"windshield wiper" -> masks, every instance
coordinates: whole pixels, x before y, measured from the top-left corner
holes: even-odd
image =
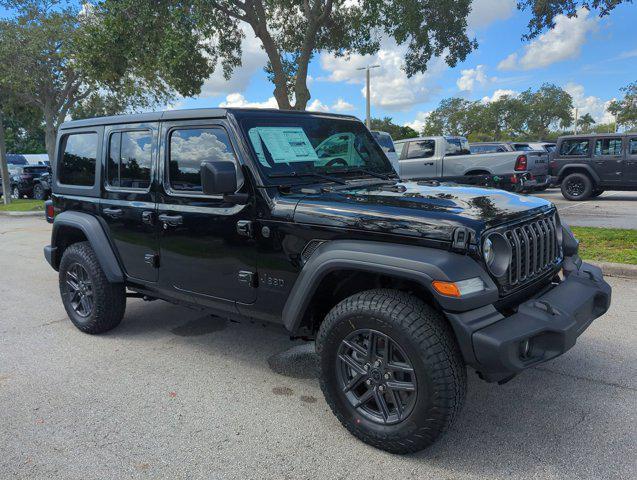
[[[283,172],[268,174],[268,178],[290,178],[313,177],[320,178],[329,181],[343,185],[347,185],[347,182],[335,177],[318,173],[306,172],[299,172],[293,171],[288,173]]]
[[[369,175],[379,179],[388,180],[392,179],[392,176],[371,171],[371,170],[356,167],[356,168],[345,169],[331,170],[325,172],[330,174],[341,173],[361,173]]]

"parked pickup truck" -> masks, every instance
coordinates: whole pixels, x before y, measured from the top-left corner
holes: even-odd
[[[396,150],[399,157],[399,174],[402,179],[440,178],[457,180],[461,177],[486,175],[497,176],[506,180],[511,184],[520,186],[519,190],[532,190],[544,188],[548,183],[548,153],[539,151],[484,153],[471,154],[469,144],[465,137],[435,136],[409,139],[395,142]]]

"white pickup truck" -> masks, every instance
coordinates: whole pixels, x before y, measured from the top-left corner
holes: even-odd
[[[402,179],[452,179],[457,181],[466,176],[487,176],[496,177],[511,185],[517,185],[522,190],[533,190],[545,188],[550,180],[548,173],[549,160],[547,151],[520,151],[470,154],[468,141],[465,137],[433,136],[407,139],[394,142],[398,159],[399,171],[397,172]]]

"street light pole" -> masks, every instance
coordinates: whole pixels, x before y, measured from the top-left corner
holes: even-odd
[[[380,67],[380,65],[367,65],[369,66],[358,68],[356,70],[366,70],[366,125],[368,129],[371,129],[371,107],[370,102],[371,104],[370,96],[371,98],[370,85],[370,69]]]

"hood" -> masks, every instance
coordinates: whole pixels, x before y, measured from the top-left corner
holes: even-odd
[[[537,197],[523,196],[501,190],[449,184],[430,185],[413,182],[398,183],[404,187],[404,191],[389,191],[381,185],[366,186],[359,188],[354,187],[323,193],[305,195],[299,200],[294,213],[294,222],[424,238],[435,240],[450,241],[456,227],[466,227],[476,235],[485,229],[536,214],[552,208],[552,203]]]

